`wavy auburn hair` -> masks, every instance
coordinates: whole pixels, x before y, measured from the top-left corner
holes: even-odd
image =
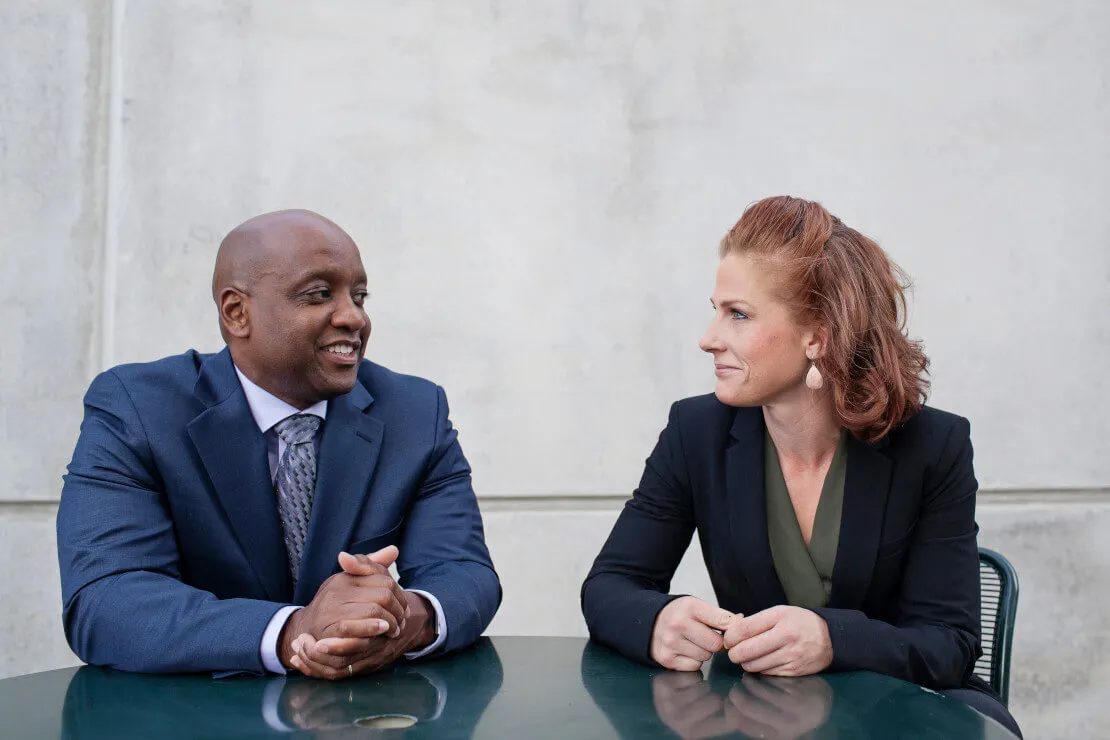
[[[927,396],[929,381],[924,377],[929,366],[920,341],[910,339],[906,333],[905,273],[889,259],[876,242],[844,224],[818,203],[785,196],[764,199],[749,206],[720,244],[720,257],[740,253],[770,267],[778,298],[786,302],[801,325],[826,327],[828,340],[824,355],[815,362],[831,392],[840,423],[864,442],[875,442],[919,411]]]

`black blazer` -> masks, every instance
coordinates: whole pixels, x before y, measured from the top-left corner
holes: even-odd
[[[850,438],[841,529],[828,607],[815,610],[828,624],[834,655],[830,670],[871,670],[937,689],[984,685],[969,679],[980,650],[980,592],[975,515],[977,483],[973,472],[969,422],[961,417],[927,407],[874,445]],[[649,654],[651,634],[657,614],[675,596],[667,594],[673,574],[696,528],[708,570],[720,607],[748,615],[787,601],[774,567],[767,534],[764,483],[764,422],[761,407],[731,408],[710,395],[681,400],[672,406],[669,421],[648,461],[639,486],[627,503],[582,587],[582,608],[592,637],[633,659],[653,664]]]

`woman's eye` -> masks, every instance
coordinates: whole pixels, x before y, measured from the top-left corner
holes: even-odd
[[[361,307],[363,306],[368,295],[367,293],[356,293],[353,298],[354,302],[357,306]]]
[[[730,309],[730,316],[734,319],[748,319],[747,315],[740,311],[736,309]]]

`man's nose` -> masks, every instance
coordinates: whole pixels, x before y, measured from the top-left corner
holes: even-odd
[[[353,299],[349,297],[344,300],[341,299],[341,303],[332,316],[332,323],[336,326],[351,329],[355,331],[359,331],[368,323],[368,319],[363,309],[355,303]]]

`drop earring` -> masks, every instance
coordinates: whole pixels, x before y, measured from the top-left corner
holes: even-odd
[[[808,388],[815,391],[820,390],[824,384],[823,376],[816,367],[815,362],[811,361],[811,366],[805,377],[805,383]]]

